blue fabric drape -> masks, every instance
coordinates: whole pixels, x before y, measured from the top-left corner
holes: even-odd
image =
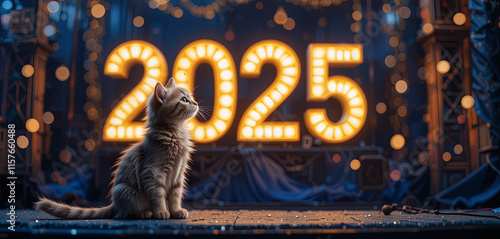
[[[471,13],[471,25],[470,38],[472,46],[471,51],[471,73],[473,81],[472,85],[475,103],[474,110],[482,119],[490,124],[490,131],[492,142],[492,146],[499,146],[500,132],[500,77],[499,70],[500,66],[498,25],[500,12],[500,1],[494,0],[485,1],[483,0],[469,0],[469,6]],[[494,197],[500,193],[500,176],[489,165],[485,164],[458,183],[436,195],[434,198],[440,203],[449,205],[453,208],[462,205],[471,208],[476,207]],[[492,153],[490,157],[492,164],[499,169],[500,164],[498,154]]]
[[[356,172],[349,169],[339,168],[333,173],[341,175],[334,184],[324,184],[314,187],[299,182],[288,176],[283,168],[273,160],[269,158],[257,149],[248,148],[240,150],[242,156],[242,160],[237,160],[228,155],[224,158],[218,159],[224,161],[208,179],[199,184],[191,185],[188,189],[186,199],[195,201],[195,206],[203,206],[196,203],[210,202],[214,203],[223,202],[241,202],[245,203],[260,202],[328,202],[344,200],[347,201],[367,201],[372,192],[367,192],[359,189],[357,185],[357,176]],[[410,181],[400,180],[401,181],[389,183],[392,186],[386,189],[381,192],[383,199],[388,202],[398,202],[409,193]]]

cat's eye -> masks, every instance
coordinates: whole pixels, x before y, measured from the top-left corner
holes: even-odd
[[[183,97],[183,99],[182,97],[180,101],[183,103],[187,103],[188,101],[186,97]]]

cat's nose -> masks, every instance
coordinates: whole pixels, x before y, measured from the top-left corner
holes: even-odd
[[[193,104],[196,106],[199,104],[195,101],[193,101]]]

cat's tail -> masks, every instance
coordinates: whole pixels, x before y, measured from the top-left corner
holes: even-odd
[[[52,215],[56,217],[67,219],[100,219],[113,218],[115,214],[112,204],[104,207],[98,208],[85,208],[67,205],[50,200],[46,198],[41,197],[38,202],[35,203],[35,208],[38,212],[42,211]]]

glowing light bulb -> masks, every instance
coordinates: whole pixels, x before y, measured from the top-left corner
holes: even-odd
[[[356,49],[355,48],[352,52],[352,59],[356,61],[360,60],[361,54],[360,55],[360,50]]]
[[[130,48],[130,52],[132,57],[136,58],[139,57],[139,56],[141,52],[141,48],[139,44],[132,44]]]
[[[230,82],[222,82],[220,86],[222,92],[227,93],[231,92],[233,89],[233,84]]]
[[[256,120],[258,120],[262,117],[261,116],[259,113],[255,111],[251,111],[249,114],[250,117]]]
[[[115,138],[117,134],[116,128],[114,127],[108,127],[108,129],[106,131],[107,136],[111,138]]]
[[[266,113],[268,109],[267,108],[264,104],[260,103],[258,103],[257,105],[256,103],[256,108],[260,113],[264,114]]]
[[[196,51],[198,55],[198,57],[204,57],[205,55],[205,47],[203,46],[198,46],[196,49]]]
[[[147,48],[145,48],[142,52],[141,56],[139,57],[142,58],[144,60],[150,59],[149,58],[153,53],[153,51],[151,49]]]
[[[118,72],[119,70],[119,69],[118,65],[114,64],[115,63],[111,63],[107,65],[107,70],[110,72]]]
[[[229,95],[223,95],[220,97],[220,101],[221,105],[228,107],[229,106],[233,104],[233,98]]]
[[[249,72],[253,72],[256,68],[256,65],[255,64],[251,62],[247,62],[245,65],[245,70]]]
[[[255,136],[259,138],[262,138],[264,135],[264,130],[262,126],[259,126],[255,128]]]
[[[147,61],[147,65],[150,67],[154,67],[159,65],[159,58],[155,56],[156,57],[153,57]]]
[[[231,112],[230,110],[226,108],[222,108],[221,110],[220,108],[219,114],[218,114],[220,118],[224,120],[228,120],[231,116]]]
[[[230,70],[226,70],[222,71],[222,72],[220,76],[221,76],[221,79],[226,80],[230,80],[233,76],[233,72]]]
[[[205,137],[205,133],[203,129],[204,128],[199,127],[195,129],[194,133],[194,137],[198,139],[203,139]]]
[[[227,59],[223,59],[218,62],[218,67],[221,69],[225,69],[229,67],[229,61]]]
[[[295,136],[296,132],[295,128],[291,126],[287,126],[284,131],[285,137],[290,138],[294,136]]]
[[[244,134],[242,135],[248,138],[252,136],[253,135],[253,131],[251,127],[244,127],[242,133]]]
[[[313,95],[316,96],[321,96],[323,93],[324,92],[323,87],[319,86],[315,86],[314,88],[313,86]]]
[[[122,59],[126,60],[130,59],[130,55],[128,49],[125,47],[124,47],[118,51],[118,53],[121,57]]]
[[[283,133],[283,131],[282,127],[276,126],[273,129],[273,133],[275,137],[279,138],[282,137]]]
[[[222,122],[224,121],[218,120],[216,121],[215,121],[214,125],[217,130],[219,131],[223,131],[226,127],[226,123]]]
[[[217,133],[215,129],[213,127],[209,126],[206,131],[206,136],[210,139],[214,138],[215,137]]]

